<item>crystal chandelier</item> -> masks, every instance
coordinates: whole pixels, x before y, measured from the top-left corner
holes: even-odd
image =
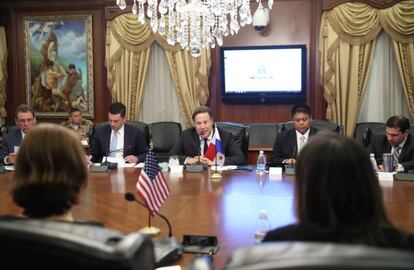
[[[145,12],[149,19],[151,28],[154,33],[158,31],[161,35],[166,36],[167,42],[171,45],[179,43],[183,49],[189,50],[192,56],[197,58],[201,53],[201,49],[209,46],[214,49],[216,41],[220,47],[223,43],[223,37],[236,34],[241,27],[252,23],[252,16],[250,8],[250,0],[187,0],[156,0],[133,0],[132,13],[137,15],[139,23],[145,23]],[[126,7],[126,0],[117,0],[117,4],[123,11]],[[273,0],[268,1],[269,8],[272,8]]]

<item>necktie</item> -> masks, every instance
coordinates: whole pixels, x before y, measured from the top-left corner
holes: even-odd
[[[401,150],[401,146],[398,145],[398,146],[394,148],[393,156],[394,160],[394,163],[398,163],[399,161],[399,157]]]
[[[298,152],[302,149],[305,144],[305,136],[302,135],[300,138],[299,147],[298,148]]]
[[[118,137],[118,133],[119,132],[115,131],[112,138],[110,145],[110,149],[108,150],[110,151],[109,156],[112,157],[116,157],[117,143]]]
[[[203,149],[204,147],[203,152],[205,154],[208,148],[208,146],[207,139],[204,139],[204,146]]]

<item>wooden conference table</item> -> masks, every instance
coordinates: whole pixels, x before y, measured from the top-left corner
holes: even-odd
[[[172,174],[165,172],[172,192],[159,212],[169,217],[175,238],[180,242],[184,234],[203,235],[214,235],[218,237],[220,250],[214,257],[214,267],[220,270],[235,249],[254,245],[254,230],[260,209],[268,210],[269,219],[272,227],[282,226],[295,221],[293,206],[293,177],[284,177],[278,180],[270,179],[268,175],[260,177],[253,172],[236,170],[223,172],[223,179],[219,182],[212,182],[209,177],[212,172]],[[102,173],[91,173],[88,186],[81,196],[81,203],[73,209],[76,220],[95,220],[103,222],[107,228],[114,229],[126,234],[137,231],[148,224],[148,212],[142,206],[124,199],[125,192],[134,192],[140,169],[126,168]],[[414,182],[394,181],[383,184],[384,199],[390,218],[397,226],[410,232],[414,232]],[[12,173],[8,172],[0,175],[0,214],[17,214],[21,211],[11,200],[9,192]],[[162,230],[160,237],[168,236],[168,227],[161,218],[155,217],[151,222]],[[188,253],[174,263],[186,267],[193,256]]]

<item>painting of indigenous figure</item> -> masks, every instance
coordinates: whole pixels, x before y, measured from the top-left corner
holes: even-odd
[[[93,68],[91,15],[74,15],[72,16],[24,16],[25,38],[26,79],[28,104],[41,116],[67,116],[67,112],[73,107],[80,109],[85,116],[93,116]]]

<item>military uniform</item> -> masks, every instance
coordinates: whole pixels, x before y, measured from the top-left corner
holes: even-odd
[[[77,129],[76,129],[74,125],[71,124],[69,120],[66,121],[61,123],[61,125],[74,131],[78,134],[81,140],[86,140],[89,144],[89,137],[93,124],[93,122],[89,120],[83,118],[80,124]]]

